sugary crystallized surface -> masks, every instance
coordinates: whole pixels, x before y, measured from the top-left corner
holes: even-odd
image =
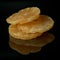
[[[54,23],[53,19],[51,17],[44,15],[39,15],[41,16],[37,19],[31,22],[23,24],[18,24],[18,29],[19,29],[26,33],[41,33],[45,32],[49,30],[53,27]]]
[[[40,13],[40,9],[37,7],[29,7],[24,9],[23,9],[19,11],[18,12],[13,14],[6,19],[7,23],[13,24],[17,24],[18,23],[22,24],[33,21],[34,20],[38,18]]]
[[[9,28],[9,34],[14,37],[18,39],[27,40],[35,38],[41,35],[41,33],[25,33],[20,30],[18,30],[17,25],[10,25]]]

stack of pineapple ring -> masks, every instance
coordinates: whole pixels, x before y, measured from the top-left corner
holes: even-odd
[[[49,30],[53,27],[54,23],[53,19],[51,17],[44,15],[40,15],[41,12],[39,8],[37,7],[29,7],[24,9],[23,9],[19,11],[18,12],[13,14],[6,19],[7,23],[11,24],[9,27],[9,34],[13,37],[19,39],[25,40],[29,40],[37,37],[41,35],[45,32]]]

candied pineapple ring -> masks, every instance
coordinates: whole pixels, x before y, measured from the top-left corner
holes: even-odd
[[[39,15],[41,16],[37,19],[31,22],[23,24],[18,24],[18,29],[21,30],[26,33],[38,33],[36,32],[41,33],[42,33],[47,31],[51,29],[53,27],[54,23],[53,19],[51,17],[44,15]]]
[[[41,35],[43,35],[41,34],[49,30],[53,27],[54,23],[53,19],[51,17],[44,15],[40,15],[41,12],[39,8],[37,7],[30,7],[20,10],[17,12],[13,14],[9,17],[6,19],[7,23],[8,23],[12,24],[9,26],[9,34],[13,37],[19,39],[26,40],[35,38]]]
[[[29,22],[30,22],[37,19],[38,18],[40,13],[40,9],[37,7],[29,7],[24,9],[23,9],[19,11],[18,12],[13,14],[9,17],[6,19],[7,23],[13,24],[17,24],[18,23],[23,24]]]
[[[9,28],[9,34],[13,37],[19,39],[26,40],[35,38],[41,35],[41,33],[25,33],[20,30],[18,30],[17,25],[18,24],[14,25],[10,25]]]

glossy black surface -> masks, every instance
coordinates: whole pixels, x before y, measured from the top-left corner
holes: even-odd
[[[56,40],[57,34],[56,30],[58,29],[57,25],[57,21],[56,14],[54,13],[56,13],[55,9],[56,9],[52,1],[51,0],[49,1],[45,0],[47,1],[38,1],[40,0],[34,1],[29,1],[31,0],[27,1],[17,1],[13,2],[15,1],[11,2],[6,2],[8,1],[4,2],[0,2],[0,36],[1,34],[0,39],[0,57],[7,57],[8,58],[9,57],[14,58],[12,57],[17,58],[21,58],[21,59],[25,58],[23,59],[28,58],[38,58],[36,59],[38,60],[39,57],[39,59],[42,58],[46,58],[51,57],[49,58],[55,57],[56,53]],[[40,8],[41,10],[41,14],[44,14],[49,16],[52,17],[55,22],[54,26],[50,31],[53,35],[54,33],[55,39],[52,43],[51,43],[42,48],[43,49],[39,52],[32,54],[30,54],[25,56],[18,53],[10,48],[8,42],[9,42],[9,38],[8,29],[9,24],[6,23],[6,18],[15,12],[19,11],[21,9],[26,7],[30,7],[31,6],[36,6]]]

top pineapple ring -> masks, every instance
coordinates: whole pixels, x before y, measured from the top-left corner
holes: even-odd
[[[37,7],[29,7],[24,9],[23,9],[19,11],[18,12],[13,14],[9,17],[6,19],[7,23],[12,24],[17,24],[18,23],[23,24],[29,22],[30,22],[37,19],[38,18],[40,13],[40,9]]]

